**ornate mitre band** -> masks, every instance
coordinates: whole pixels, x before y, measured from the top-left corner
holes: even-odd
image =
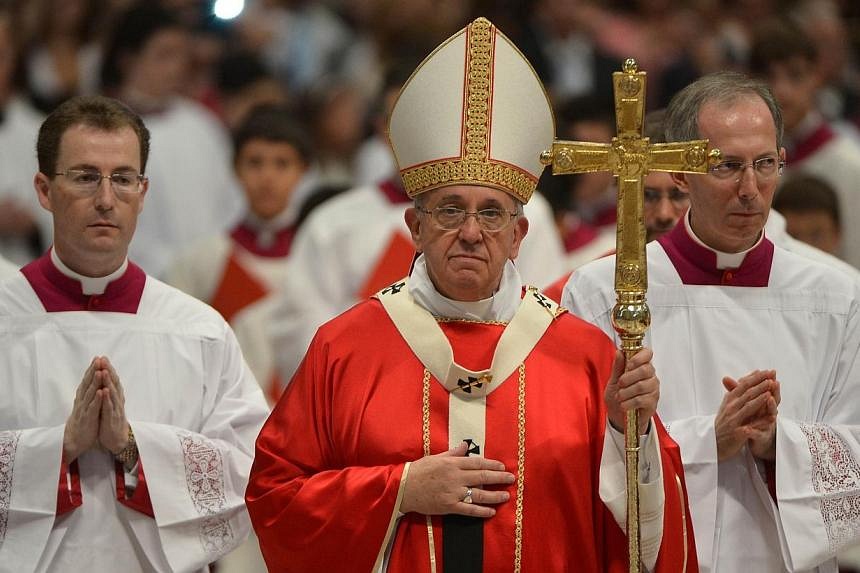
[[[550,103],[544,88],[530,64],[512,42],[485,18],[478,18],[439,46],[422,62],[403,87],[393,109],[389,124],[389,138],[409,197],[446,185],[471,184],[497,188],[511,194],[525,204],[531,197],[544,166],[540,162],[540,153],[551,146],[554,134],[554,122]]]

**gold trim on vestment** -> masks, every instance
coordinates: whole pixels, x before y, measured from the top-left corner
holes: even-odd
[[[525,366],[521,363],[518,368],[517,426],[518,430],[517,449],[517,481],[515,507],[514,573],[520,573],[522,560],[522,536],[525,477]],[[425,367],[422,382],[422,439],[424,456],[430,456],[430,372]],[[436,573],[435,545],[431,517],[426,515],[430,556],[430,566],[431,572]]]
[[[423,447],[423,454],[425,457],[430,456],[430,385],[431,374],[425,367],[422,384],[422,425]],[[432,517],[427,514],[426,521],[428,533],[429,555],[431,573],[436,573],[436,564],[435,545],[433,532]]]
[[[408,196],[413,198],[421,193],[444,186],[460,184],[467,185],[481,184],[499,189],[515,196],[525,204],[534,192],[537,182],[531,174],[505,163],[489,160],[476,161],[468,159],[448,159],[431,162],[402,172],[402,180]]]

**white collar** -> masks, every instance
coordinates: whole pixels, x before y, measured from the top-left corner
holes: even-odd
[[[759,246],[764,237],[764,230],[761,231],[758,240],[749,248],[743,251],[736,253],[728,253],[717,250],[709,246],[696,236],[690,224],[690,210],[688,209],[685,218],[685,227],[688,234],[697,244],[715,253],[717,257],[716,269],[735,269],[740,267],[744,260],[747,253]]]
[[[82,294],[87,295],[99,295],[104,293],[109,283],[121,277],[127,269],[128,265],[128,260],[126,256],[119,268],[108,275],[101,277],[88,277],[80,274],[72,270],[62,262],[57,252],[56,248],[51,248],[51,259],[56,268],[64,275],[81,283]]]
[[[290,226],[295,221],[297,212],[288,205],[281,212],[274,217],[268,220],[264,220],[259,217],[249,210],[246,215],[244,221],[247,227],[255,231],[257,244],[264,248],[271,247],[274,243],[277,233]]]
[[[473,320],[510,322],[521,303],[522,280],[513,262],[509,260],[505,264],[499,288],[491,297],[477,301],[457,301],[446,297],[439,293],[429,276],[424,255],[422,254],[416,259],[408,284],[408,290],[415,301],[433,315],[439,317]]]

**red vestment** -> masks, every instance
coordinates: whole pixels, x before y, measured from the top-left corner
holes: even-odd
[[[422,382],[425,370],[375,298],[357,305],[320,329],[296,375],[259,436],[246,501],[270,571],[371,571],[382,547],[395,506],[405,464],[422,456]],[[598,479],[606,422],[603,388],[610,375],[615,349],[607,337],[593,327],[566,313],[556,317],[525,361],[525,443],[522,533],[522,572],[626,572],[627,539],[598,495]],[[686,548],[688,572],[697,571],[691,526],[682,524],[689,514],[682,490],[677,447],[659,428],[666,498],[663,541],[656,571],[682,571]],[[487,397],[485,457],[502,461],[508,470],[517,473],[519,375],[516,371]],[[456,362],[472,370],[488,367],[505,325],[456,321],[439,323],[453,349]],[[409,573],[430,571],[427,517],[410,512],[398,521],[387,571]],[[514,566],[516,484],[507,487],[511,497],[484,526],[484,571],[512,571]],[[431,454],[448,450],[448,391],[433,377],[430,382],[430,420]],[[437,570],[443,572],[441,517],[432,518]]]

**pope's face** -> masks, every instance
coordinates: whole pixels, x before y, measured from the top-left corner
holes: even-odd
[[[528,221],[522,216],[516,216],[505,228],[493,232],[482,230],[474,216],[468,216],[458,230],[444,230],[435,223],[432,216],[415,208],[409,208],[406,213],[406,219],[417,251],[424,254],[429,274],[437,290],[446,297],[462,301],[476,301],[490,297],[498,288],[506,261],[516,258],[520,244],[528,229]],[[423,210],[430,211],[438,207],[455,207],[471,213],[487,209],[498,209],[514,213],[517,209],[516,200],[505,192],[488,187],[468,185],[455,185],[426,192],[423,197]]]
[[[77,190],[65,175],[37,173],[35,185],[41,205],[53,215],[54,245],[68,267],[86,276],[102,276],[118,268],[126,256],[129,244],[135,231],[138,216],[142,209],[148,183],[144,181],[138,194],[118,194],[112,188],[110,180],[102,179],[95,193],[88,195]],[[61,137],[56,169],[59,174],[71,169],[92,169],[104,175],[121,172],[140,173],[140,150],[138,137],[131,127],[110,131],[79,124],[67,129]]]
[[[763,158],[784,159],[785,151],[776,147],[776,130],[773,119],[765,102],[759,96],[747,96],[729,104],[707,102],[700,109],[698,119],[700,137],[709,139],[711,146],[720,149],[723,161],[736,161],[746,164],[739,176],[722,179],[713,174],[673,174],[673,179],[681,190],[689,192],[691,225],[694,232],[705,244],[716,250],[732,253],[740,252],[754,246],[765,224],[779,177],[775,174],[769,178],[761,178],[752,167],[750,163]]]

